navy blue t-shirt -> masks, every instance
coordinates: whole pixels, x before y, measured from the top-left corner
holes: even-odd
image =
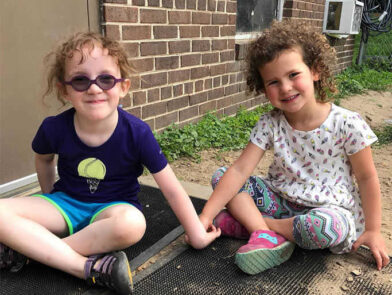
[[[74,125],[74,117],[75,109],[72,108],[58,115],[46,118],[41,125],[32,143],[33,150],[39,154],[58,154],[58,167],[59,180],[55,183],[53,192],[61,191],[80,201],[87,202],[103,202],[124,201],[129,202],[141,208],[137,195],[140,190],[140,186],[137,179],[142,174],[144,165],[152,173],[157,173],[167,166],[167,161],[149,127],[146,123],[119,108],[118,109],[119,114],[117,126],[109,139],[99,147],[89,147],[80,140],[76,133]]]

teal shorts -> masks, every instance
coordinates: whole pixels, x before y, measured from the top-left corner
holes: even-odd
[[[57,208],[64,218],[67,224],[69,231],[69,236],[79,231],[93,222],[100,213],[104,210],[108,208],[118,204],[122,204],[133,205],[129,203],[122,201],[106,203],[89,203],[78,201],[73,198],[62,192],[57,192],[50,194],[36,194],[31,196],[35,197],[39,197],[44,199],[48,201],[52,204]]]

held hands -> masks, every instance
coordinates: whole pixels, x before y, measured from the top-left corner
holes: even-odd
[[[185,241],[194,248],[197,249],[201,249],[207,246],[212,242],[218,237],[222,234],[220,228],[216,228],[213,224],[204,217],[201,214],[199,217],[205,231],[204,232],[202,236],[196,239],[191,239],[187,233],[185,236]]]
[[[380,232],[376,231],[365,231],[357,240],[352,247],[352,251],[356,251],[361,245],[365,245],[369,247],[375,260],[377,265],[377,269],[380,270],[387,265],[390,261],[385,244],[384,240]]]

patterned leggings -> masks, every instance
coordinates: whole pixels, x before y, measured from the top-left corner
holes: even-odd
[[[307,249],[321,249],[333,247],[341,243],[347,238],[349,226],[346,217],[341,213],[335,210],[327,208],[314,208],[301,206],[291,202],[281,197],[267,187],[261,178],[252,175],[246,182],[239,192],[246,192],[252,197],[263,216],[271,218],[281,219],[294,217],[293,226],[293,235],[297,244],[302,248]],[[220,167],[213,175],[211,183],[213,190],[227,169],[226,167]]]

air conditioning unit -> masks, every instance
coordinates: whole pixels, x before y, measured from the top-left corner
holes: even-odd
[[[323,26],[323,32],[330,34],[342,35],[359,34],[361,22],[364,4],[362,2],[354,0],[326,0],[324,13]]]

